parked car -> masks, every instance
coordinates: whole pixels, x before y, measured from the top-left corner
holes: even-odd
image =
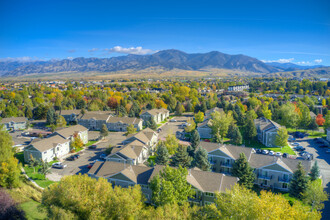
[[[266,155],[270,153],[269,152],[268,150],[262,150],[262,154]]]
[[[295,150],[299,151],[303,151],[307,149],[301,146],[297,146],[296,148],[295,146]]]
[[[329,146],[325,145],[321,145],[318,147],[323,148],[327,148]]]
[[[262,150],[261,149],[257,149],[255,150],[257,154],[261,154],[262,152]]]
[[[107,155],[106,154],[102,154],[99,156],[101,157],[99,158],[104,160],[105,159]]]
[[[177,122],[177,120],[175,119],[170,119],[170,122]]]
[[[97,145],[91,145],[87,148],[92,149],[96,149],[97,147]]]
[[[62,162],[56,162],[52,164],[52,168],[63,169],[68,166],[65,164],[60,163]]]
[[[274,155],[275,155],[274,151],[269,151],[269,155],[273,156]]]
[[[283,158],[288,158],[289,156],[289,154],[287,153],[283,153],[282,157],[283,155]]]
[[[282,155],[281,152],[277,152],[276,151],[275,156],[281,156]]]
[[[163,130],[160,128],[158,128],[157,131],[159,133]]]
[[[299,146],[299,143],[297,142],[295,142],[290,145],[294,146]]]
[[[77,159],[80,158],[80,155],[78,154],[74,154],[76,155],[72,155]]]
[[[292,142],[296,140],[294,137],[290,135],[288,139],[289,142]]]
[[[71,156],[66,158],[66,160],[71,161],[73,161],[77,159],[74,155]]]
[[[308,134],[303,132],[295,132],[294,135],[296,138],[305,138],[303,137],[308,136]]]

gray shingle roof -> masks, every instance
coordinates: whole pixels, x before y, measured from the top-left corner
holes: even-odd
[[[73,135],[77,132],[80,132],[88,130],[87,128],[81,125],[75,125],[73,126],[69,126],[71,127],[60,129],[62,130],[57,130],[56,133],[63,137],[67,139],[68,138]]]
[[[68,140],[67,140],[62,137],[58,135],[53,136],[48,138],[41,139],[38,141],[31,143],[32,146],[41,152],[43,152],[45,151],[53,148],[56,147],[57,144],[62,144],[70,141]]]
[[[129,117],[110,117],[107,122],[110,123],[116,123],[121,122],[125,124],[138,124],[140,123],[142,119],[135,118]]]
[[[105,162],[96,162],[92,168],[90,169],[89,174],[93,174],[99,177],[109,177],[120,172],[137,184],[148,184],[152,178],[158,174],[165,166],[156,165],[155,167],[149,167],[134,165],[125,165],[124,163],[120,163],[109,161]],[[225,189],[228,189],[232,186],[237,183],[238,179],[236,177],[228,176],[218,173],[203,171],[193,169],[189,171],[187,176],[187,180],[189,184],[203,192],[224,192]]]
[[[17,122],[15,123],[27,122],[27,118],[23,117],[12,117],[8,118],[4,118],[1,120],[0,121],[2,123]]]

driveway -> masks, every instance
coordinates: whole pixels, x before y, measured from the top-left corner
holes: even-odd
[[[321,145],[314,142],[313,139],[305,138],[303,139],[299,139],[295,142],[299,142],[303,147],[305,147],[307,152],[313,153],[314,157],[314,161],[316,159],[318,163],[322,177],[323,182],[323,186],[324,186],[326,191],[330,194],[330,154],[325,153],[326,149],[328,148],[323,148],[317,147]],[[322,219],[330,219],[330,201],[325,202],[325,207],[322,214]]]
[[[52,173],[52,174],[47,175],[47,176],[50,180],[59,181],[62,177],[67,175],[84,174],[88,172],[89,170],[87,167],[90,163],[97,159],[99,159],[100,155],[104,153],[104,151],[109,145],[113,146],[120,143],[127,138],[124,136],[124,132],[109,132],[109,134],[105,139],[100,141],[101,142],[96,143],[97,147],[96,149],[89,149],[87,148],[80,153],[80,158],[74,161],[69,161],[65,160],[64,159],[62,163],[67,165],[67,167],[63,169],[57,169],[53,168],[51,169]]]
[[[166,124],[161,127],[162,131],[158,134],[158,138],[161,139],[166,138],[168,134],[173,133],[171,134],[176,134],[177,131],[181,132],[185,130],[180,126],[189,120],[191,117],[192,119],[192,115],[185,115],[183,116],[178,116],[171,119],[172,120],[176,120],[176,122],[172,122],[169,120]]]

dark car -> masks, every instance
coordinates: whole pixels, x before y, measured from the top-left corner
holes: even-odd
[[[87,148],[92,149],[96,149],[97,147],[97,145],[91,145]]]
[[[327,148],[329,146],[325,145],[321,145],[318,147],[323,148]]]
[[[72,156],[75,157],[77,159],[81,156],[79,154],[76,154]]]
[[[283,153],[282,157],[283,155],[283,158],[288,158],[289,156],[289,154],[287,153]]]
[[[256,149],[256,153],[258,154],[262,154],[262,150],[260,149]]]
[[[303,151],[307,149],[301,146],[297,146],[296,148],[295,146],[295,150],[299,151]]]
[[[73,155],[67,158],[66,159],[66,160],[71,161],[77,160],[75,159],[77,158]]]

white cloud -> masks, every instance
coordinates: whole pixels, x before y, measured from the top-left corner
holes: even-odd
[[[10,57],[4,58],[0,58],[0,62],[15,62],[15,61],[24,63],[25,62],[30,62],[43,60],[36,57],[30,57],[26,56],[24,57],[18,57],[14,58]]]
[[[75,59],[72,57],[67,57],[67,59],[71,60]]]
[[[283,59],[273,60],[260,60],[263,62],[268,63],[272,62],[285,63],[289,63],[293,61],[295,59],[293,58],[287,58],[289,59],[281,58]]]
[[[315,59],[314,62],[318,64],[323,62],[323,60],[321,59]]]
[[[93,48],[89,50],[87,51],[89,52],[94,52],[99,50],[99,48]]]
[[[296,62],[296,64],[301,65],[309,65],[312,63],[308,61],[298,61],[300,62]]]
[[[156,51],[149,49],[144,49],[141,47],[136,47],[124,48],[120,46],[115,46],[115,47],[108,49],[103,49],[109,53],[119,53],[128,54],[143,55],[152,53],[156,52]]]

